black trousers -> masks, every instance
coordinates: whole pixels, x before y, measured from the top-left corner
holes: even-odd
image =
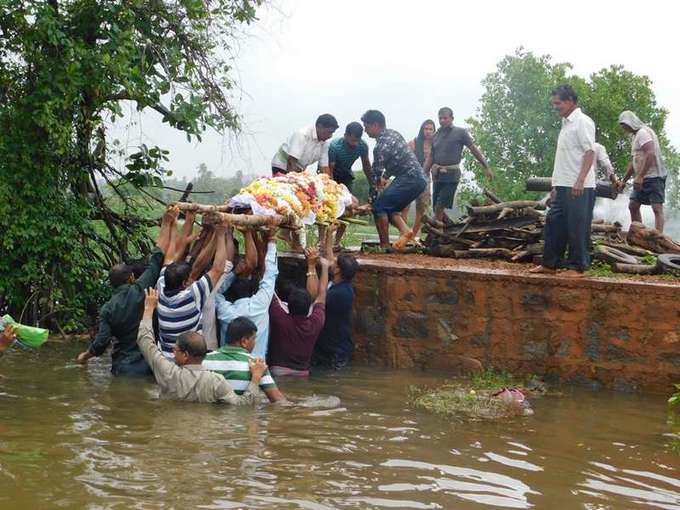
[[[595,190],[587,187],[579,197],[572,197],[572,187],[556,187],[556,196],[547,214],[544,232],[544,245],[543,266],[554,269],[563,268],[573,269],[582,272],[590,268],[590,247],[591,225],[595,200]],[[568,247],[568,256],[565,262],[564,257]]]

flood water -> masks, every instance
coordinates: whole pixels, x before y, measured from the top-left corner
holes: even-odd
[[[474,508],[603,509],[680,508],[680,456],[670,449],[671,426],[666,423],[666,405],[663,397],[638,396],[567,389],[562,396],[533,399],[534,415],[501,423],[451,421],[408,409],[404,402],[408,384],[433,384],[442,379],[433,375],[357,367],[345,372],[318,375],[307,381],[279,382],[284,392],[306,406],[241,408],[156,401],[153,383],[112,380],[108,359],[99,359],[83,370],[72,362],[80,345],[47,345],[38,353],[8,352],[0,362],[0,509],[80,508],[331,509],[463,509]],[[327,396],[340,398],[338,407],[323,408],[332,402]]]

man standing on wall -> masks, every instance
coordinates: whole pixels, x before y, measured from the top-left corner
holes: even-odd
[[[433,193],[432,202],[437,220],[443,221],[445,215],[444,211],[453,207],[454,198],[461,176],[460,164],[462,157],[463,148],[467,147],[482,167],[486,175],[490,180],[495,177],[482,153],[474,143],[468,131],[462,128],[453,126],[453,113],[450,107],[442,107],[438,113],[440,127],[434,136],[430,160],[425,162],[425,170],[430,169],[433,181]]]
[[[354,178],[352,170],[352,166],[357,159],[361,158],[362,166],[363,171],[369,183],[372,181],[371,164],[368,155],[368,145],[362,140],[363,128],[361,124],[357,122],[352,122],[347,125],[343,138],[336,139],[331,142],[329,148],[329,175],[337,182],[346,186],[351,193]],[[341,241],[346,229],[346,224],[341,224],[338,229],[335,238],[334,249],[339,250],[341,246]]]
[[[329,173],[328,153],[331,137],[338,127],[338,123],[333,115],[323,114],[318,117],[314,126],[310,126],[299,130],[292,134],[288,140],[282,144],[272,160],[272,175],[281,174],[304,171],[309,165],[319,162],[319,171]]]
[[[559,268],[566,267],[567,271],[561,274],[571,277],[580,277],[590,266],[589,246],[590,242],[590,222],[595,201],[595,174],[594,170],[595,150],[595,123],[578,108],[576,93],[570,85],[562,85],[552,91],[552,104],[562,118],[562,126],[559,134],[552,178],[552,188],[548,213],[544,230],[544,251],[542,265],[532,269],[531,273],[553,273]],[[564,265],[562,259],[568,246],[568,259]]]
[[[634,190],[630,196],[629,209],[632,222],[642,222],[640,210],[641,205],[651,205],[655,218],[655,229],[663,233],[664,223],[664,213],[663,206],[665,199],[665,187],[667,172],[661,156],[660,144],[656,133],[639,119],[636,114],[630,111],[623,111],[619,117],[619,123],[622,129],[632,135],[632,159],[628,166],[626,174],[619,186],[623,188],[630,177],[634,175]]]
[[[387,129],[384,115],[379,110],[368,110],[361,118],[367,135],[376,140],[372,172],[373,182],[370,183],[372,196],[381,191],[371,204],[379,236],[381,249],[390,249],[389,234],[390,221],[399,231],[401,236],[392,246],[397,250],[401,250],[415,237],[400,212],[426,189],[426,181],[422,167],[402,136],[394,130]],[[393,181],[386,188],[382,189],[382,178],[388,179],[394,177]]]

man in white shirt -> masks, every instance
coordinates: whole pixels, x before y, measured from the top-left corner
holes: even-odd
[[[544,249],[542,265],[531,269],[532,273],[554,273],[557,269],[566,268],[563,276],[580,277],[590,265],[589,245],[590,241],[590,222],[595,201],[595,123],[578,108],[576,93],[570,85],[562,85],[552,92],[552,104],[562,118],[562,126],[558,139],[552,179],[551,201],[544,231]],[[564,253],[568,247],[568,258],[563,262]]]
[[[667,173],[661,154],[660,146],[657,135],[650,127],[646,125],[631,111],[623,111],[619,117],[619,125],[628,133],[632,134],[632,159],[628,166],[626,174],[620,185],[621,190],[630,177],[634,174],[634,190],[630,196],[629,209],[632,222],[642,222],[640,210],[640,205],[651,205],[655,216],[655,227],[660,233],[664,229],[664,216],[663,205],[665,197],[665,185]]]
[[[301,129],[292,134],[288,140],[282,144],[272,160],[272,175],[304,171],[308,166],[318,162],[320,172],[329,173],[329,163],[328,152],[331,138],[338,127],[335,117],[329,114],[322,114],[317,119],[315,125]]]
[[[597,168],[603,172],[606,179],[610,180],[613,184],[618,185],[618,181],[612,164],[609,157],[605,147],[601,144],[596,142],[594,145],[595,147],[595,159]]]

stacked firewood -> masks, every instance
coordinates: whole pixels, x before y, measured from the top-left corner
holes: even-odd
[[[545,201],[524,200],[503,202],[491,192],[484,191],[489,203],[482,205],[475,203],[467,206],[467,215],[455,222],[448,220],[444,223],[428,218],[423,228],[427,234],[424,243],[430,255],[459,258],[495,258],[515,262],[529,262],[543,253],[543,233],[546,206]],[[625,242],[620,225],[602,222],[593,222],[592,226],[593,238],[602,242],[619,243]]]

